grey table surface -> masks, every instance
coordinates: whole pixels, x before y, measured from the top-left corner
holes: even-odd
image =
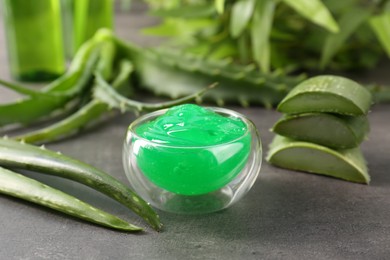
[[[330,178],[275,168],[264,162],[259,177],[250,192],[240,201],[231,207],[218,213],[192,216],[159,212],[165,227],[163,232],[158,233],[146,227],[146,233],[136,235],[117,232],[86,223],[38,206],[5,196],[0,196],[0,259],[191,259],[390,259],[390,252],[390,105],[375,105],[369,115],[371,130],[369,138],[361,147],[369,164],[372,181],[369,186],[351,183]],[[136,117],[132,114],[124,114],[102,125],[67,140],[47,145],[49,149],[57,150],[98,167],[127,183],[121,163],[121,149],[126,127]],[[145,227],[143,222],[125,208],[93,190],[63,179],[29,173],[30,176],[84,199],[94,205]],[[147,18],[143,5],[135,5],[130,15],[118,14],[116,20],[117,33],[123,38],[144,45],[150,44],[151,40],[141,35],[137,29],[153,23],[153,19]],[[281,116],[277,112],[257,107],[246,108],[228,106],[252,119],[260,131],[265,152],[272,138],[269,128]],[[367,74],[353,75],[356,79],[363,81],[379,80],[390,84],[390,77],[383,67]],[[3,32],[1,28],[0,35],[0,78],[9,78]],[[0,87],[0,103],[9,102],[17,97],[12,93]]]

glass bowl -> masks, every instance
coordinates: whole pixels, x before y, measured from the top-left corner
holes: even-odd
[[[221,210],[230,206],[244,196],[254,184],[260,170],[262,161],[262,150],[260,137],[254,124],[244,116],[234,111],[222,108],[208,107],[212,111],[225,117],[240,119],[245,123],[247,130],[243,135],[236,139],[228,142],[215,145],[203,146],[177,146],[151,141],[141,137],[136,132],[137,127],[164,114],[167,109],[157,111],[143,115],[130,124],[125,138],[123,152],[123,162],[126,175],[132,187],[139,195],[153,206],[164,211],[185,214],[209,213]]]

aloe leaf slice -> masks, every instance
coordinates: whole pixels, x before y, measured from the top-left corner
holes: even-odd
[[[368,90],[354,81],[343,77],[328,75],[318,76],[304,81],[291,90],[287,96],[282,100],[278,106],[277,110],[284,113],[293,114],[315,112],[327,112],[355,116],[367,114],[372,102],[372,96]]]
[[[298,140],[310,142],[337,149],[353,148],[358,146],[365,138],[369,131],[369,123],[366,116],[359,116],[355,117],[335,115],[326,113],[303,113],[305,114],[293,115],[285,115],[279,120],[275,124],[272,129],[273,132],[283,136]]]
[[[370,179],[365,161],[359,148],[346,149],[342,150],[335,150],[319,145],[313,143],[298,141],[276,135],[270,145],[269,152],[267,156],[267,161],[276,166],[283,168],[329,176],[353,182],[368,184]]]

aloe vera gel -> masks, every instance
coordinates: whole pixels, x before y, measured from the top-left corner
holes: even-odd
[[[60,1],[56,0],[41,0],[37,1],[21,0],[3,0],[3,12],[8,53],[11,73],[15,79],[30,81],[37,81],[53,79],[62,74],[65,70],[65,61],[63,48],[60,11]]]
[[[158,147],[150,147],[146,146],[139,150],[136,155],[139,167],[150,180],[158,185],[172,192],[189,195],[208,193],[222,187],[228,183],[242,170],[249,156],[251,138],[245,123],[237,118],[226,118],[207,109],[194,105],[182,105],[170,109],[163,115],[138,127],[136,131],[139,137],[162,145]]]
[[[261,145],[259,136],[253,123],[242,115],[231,110],[220,108],[206,108],[191,104],[184,104],[165,110],[160,110],[143,116],[130,124],[124,144],[123,162],[127,176],[132,186],[142,197],[153,205],[163,210],[178,213],[203,213],[216,211],[228,207],[245,195],[253,185],[261,166]]]

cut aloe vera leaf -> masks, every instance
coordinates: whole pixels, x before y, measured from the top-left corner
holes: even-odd
[[[303,113],[305,114],[291,115],[284,115],[280,120],[276,122],[272,129],[273,132],[283,136],[298,140],[310,142],[337,149],[353,148],[358,146],[362,142],[369,132],[369,123],[366,116],[360,116],[354,117],[337,115],[325,113]]]
[[[369,91],[359,84],[349,79],[343,77],[326,75],[324,76],[317,76],[304,81],[291,90],[287,96],[282,100],[278,106],[277,110],[284,113],[293,114],[315,112],[327,112],[354,116],[367,114],[372,102],[372,97]]]
[[[320,145],[307,142],[297,141],[284,137],[276,135],[270,146],[269,152],[267,156],[267,161],[276,166],[287,169],[301,171],[323,175],[341,179],[353,182],[368,184],[370,180],[365,160],[359,148],[346,149],[342,150],[334,150]]]

